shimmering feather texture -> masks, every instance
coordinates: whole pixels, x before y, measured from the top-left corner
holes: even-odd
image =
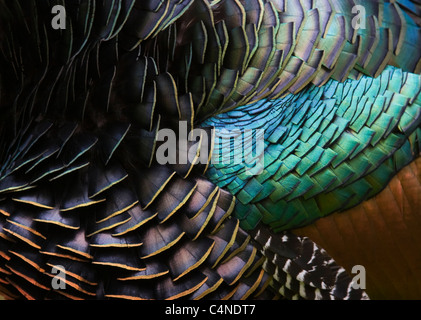
[[[249,298],[366,299],[368,294],[352,285],[352,278],[321,245],[323,241],[292,230],[339,211],[354,209],[386,188],[393,176],[419,156],[420,140],[421,37],[419,1],[301,0],[173,0],[69,1],[1,0],[0,9],[0,284],[5,297],[33,299],[186,299],[244,299]],[[245,175],[243,165],[217,165],[210,161],[216,138],[213,128],[265,129],[263,171],[254,176]],[[155,157],[163,142],[159,135],[161,128],[176,131],[175,156],[190,150],[194,157],[183,163],[160,164]],[[66,10],[65,29],[53,28],[51,8],[59,4]],[[204,133],[198,142],[184,141],[180,135],[182,122],[188,130],[200,127]],[[59,271],[67,289],[52,287],[52,280]],[[205,153],[207,161],[196,161]]]

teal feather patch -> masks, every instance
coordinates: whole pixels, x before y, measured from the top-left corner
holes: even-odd
[[[304,226],[323,216],[349,208],[380,192],[398,171],[419,155],[419,143],[421,117],[420,76],[388,66],[378,78],[363,77],[359,80],[346,80],[343,84],[331,79],[321,88],[311,85],[298,94],[274,100],[266,100],[243,106],[205,121],[201,126],[214,126],[216,130],[224,128],[228,130],[263,129],[265,133],[264,170],[257,176],[245,175],[245,164],[236,164],[235,168],[228,164],[210,165],[208,176],[214,183],[227,189],[237,197],[236,215],[244,229],[252,229],[261,221],[278,231]],[[223,153],[231,152],[226,148]]]

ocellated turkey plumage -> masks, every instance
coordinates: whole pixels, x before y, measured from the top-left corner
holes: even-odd
[[[241,0],[101,1],[81,0],[5,1],[0,1],[1,66],[0,123],[0,287],[5,298],[50,299],[200,299],[329,299],[420,298],[421,275],[419,197],[421,186],[420,156],[421,138],[421,3],[417,0],[376,1],[344,0]],[[246,164],[215,164],[210,160],[217,140],[214,129],[241,130],[264,129],[264,159],[259,174],[248,176]],[[188,149],[209,156],[205,164],[191,158],[188,163],[160,164],[156,161],[160,129],[172,129],[176,134],[182,121],[191,130],[198,127],[209,134],[195,142],[177,140],[177,155]],[[51,7],[61,4],[66,10],[66,28],[57,30],[51,27]],[[357,264],[367,268],[367,290],[353,287],[351,268]],[[55,266],[65,274],[66,289],[56,289],[51,286]],[[355,6],[365,11],[355,27]]]

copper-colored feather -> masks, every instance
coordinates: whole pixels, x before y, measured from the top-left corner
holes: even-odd
[[[310,226],[294,230],[297,235],[309,237],[321,246],[341,265],[350,273],[355,265],[360,265],[366,268],[367,292],[372,299],[418,299],[421,295],[421,196],[421,159],[419,158],[399,172],[382,192],[373,198],[352,209],[320,219]]]

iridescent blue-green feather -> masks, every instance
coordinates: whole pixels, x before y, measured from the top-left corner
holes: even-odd
[[[241,128],[265,130],[264,169],[259,175],[246,175],[247,165],[236,164],[236,170],[232,171],[230,164],[211,164],[207,176],[217,184],[226,188],[237,197],[236,214],[244,229],[253,229],[261,220],[276,230],[285,230],[306,225],[323,216],[352,207],[380,192],[397,172],[419,155],[419,143],[412,143],[418,140],[421,117],[420,77],[389,66],[377,79],[362,77],[359,81],[351,80],[340,83],[332,80],[320,88],[311,86],[296,95],[289,95],[281,99],[263,101],[237,108],[234,116],[229,113],[219,115],[206,121],[204,125],[234,130]],[[230,122],[235,117],[236,122]]]

